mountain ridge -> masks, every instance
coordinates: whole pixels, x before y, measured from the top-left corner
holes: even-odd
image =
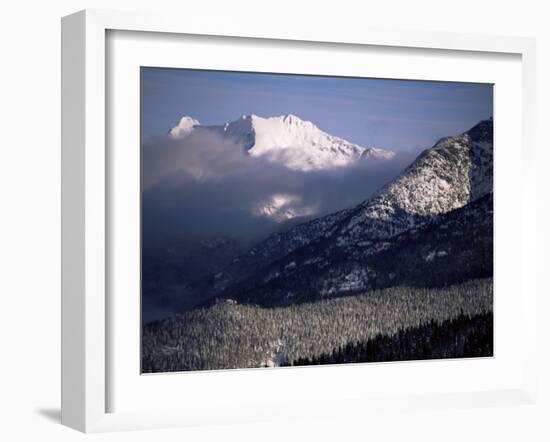
[[[188,135],[194,130],[205,130],[214,132],[224,138],[229,139],[243,146],[246,152],[252,157],[263,158],[270,162],[279,163],[290,169],[305,172],[338,168],[348,166],[360,160],[387,160],[395,157],[396,153],[376,147],[364,147],[323,131],[312,122],[304,120],[292,114],[264,118],[254,114],[243,115],[240,119],[220,125],[203,126],[199,121],[184,115],[169,132],[170,137],[174,139],[180,139]]]
[[[433,222],[445,214],[460,209],[492,192],[493,167],[492,163],[493,125],[492,120],[484,120],[462,134],[441,139],[431,148],[424,151],[396,179],[389,183],[373,196],[356,206],[299,225],[284,232],[272,235],[233,262],[215,281],[214,286],[220,293],[227,293],[243,287],[243,280],[257,279],[254,275],[263,274],[258,278],[270,281],[287,278],[290,271],[303,271],[294,258],[301,254],[301,263],[307,265],[316,264],[319,275],[336,260],[343,255],[349,261],[360,261],[370,254],[377,253],[397,235],[421,225]],[[367,280],[372,276],[367,274],[361,275],[344,274],[344,278],[362,278]],[[492,209],[485,208],[486,214],[492,218]]]
[[[458,209],[454,210],[395,236],[391,241],[373,241],[368,248],[360,247],[348,254],[331,251],[329,255],[318,252],[326,247],[326,239],[297,249],[280,259],[272,262],[250,276],[227,289],[223,295],[243,303],[250,303],[268,307],[282,306],[328,298],[352,295],[356,293],[394,286],[437,287],[451,283],[460,283],[469,279],[484,278],[492,275],[492,213],[493,195],[490,193]]]

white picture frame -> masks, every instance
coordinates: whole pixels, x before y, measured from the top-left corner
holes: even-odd
[[[109,114],[107,95],[109,91],[106,78],[107,52],[106,36],[109,31],[125,31],[150,32],[183,36],[191,35],[264,39],[275,41],[374,46],[381,48],[426,49],[445,51],[465,51],[477,54],[511,54],[521,57],[521,122],[521,158],[522,162],[521,219],[521,253],[518,264],[521,269],[521,294],[523,337],[534,337],[536,317],[535,265],[531,265],[535,255],[535,192],[527,191],[534,188],[534,174],[535,40],[524,38],[350,28],[343,26],[295,26],[278,24],[269,27],[262,23],[214,22],[196,17],[183,23],[179,18],[146,14],[87,10],[62,18],[62,355],[62,423],[84,432],[257,421],[272,419],[369,413],[374,410],[391,411],[532,403],[536,396],[534,339],[525,339],[526,347],[521,357],[522,371],[521,382],[497,389],[478,389],[456,393],[442,391],[421,395],[391,395],[374,397],[334,398],[312,401],[307,408],[302,404],[266,407],[262,413],[252,402],[242,401],[224,413],[222,409],[208,413],[199,407],[195,412],[158,409],[114,412],[109,410],[108,397],[111,388],[109,373],[112,356],[109,343],[109,328],[112,320],[108,295],[108,260],[110,233],[107,221],[111,207],[108,179],[108,135],[105,124]],[[288,370],[286,377],[294,375]]]

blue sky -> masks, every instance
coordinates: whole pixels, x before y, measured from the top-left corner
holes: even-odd
[[[312,122],[326,132],[367,147],[379,147],[396,151],[416,150],[430,147],[441,137],[461,133],[480,121],[493,116],[493,85],[483,84],[306,76],[151,68],[141,68],[141,120],[142,138],[164,134],[185,114],[199,120],[204,124],[220,124],[237,119],[244,114],[254,114],[265,117],[290,113]]]

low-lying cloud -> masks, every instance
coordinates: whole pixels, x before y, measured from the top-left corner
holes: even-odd
[[[142,144],[142,222],[145,242],[152,242],[182,235],[226,235],[249,241],[253,241],[281,227],[281,221],[297,216],[316,217],[355,205],[364,200],[402,171],[414,159],[415,153],[399,154],[388,160],[359,160],[355,165],[330,170],[305,172],[292,170],[284,166],[265,159],[250,156],[243,145],[234,142],[212,131],[197,129],[183,139],[174,139],[168,136],[153,138]]]

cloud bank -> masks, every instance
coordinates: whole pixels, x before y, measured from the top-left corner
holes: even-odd
[[[143,239],[146,244],[188,234],[204,236],[225,235],[252,242],[282,227],[285,222],[320,216],[360,203],[397,175],[413,160],[417,153],[401,153],[389,160],[362,160],[351,166],[327,171],[296,171],[264,159],[250,156],[244,146],[214,132],[206,130],[195,130],[180,140],[169,136],[151,138],[142,144],[142,217]]]

